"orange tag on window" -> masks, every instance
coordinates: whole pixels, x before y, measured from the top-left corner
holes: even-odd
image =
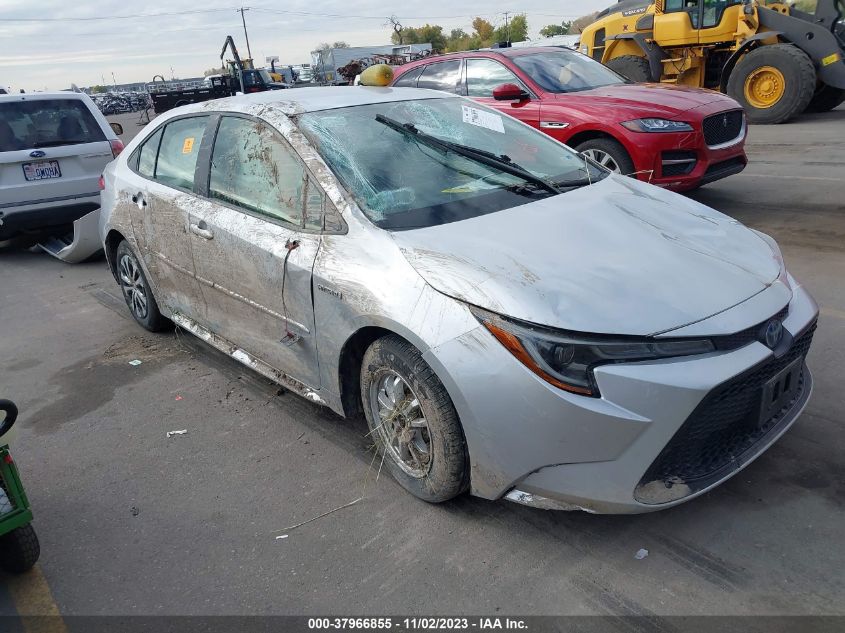
[[[182,150],[182,154],[188,154],[192,153],[194,142],[194,137],[188,137],[184,139]]]

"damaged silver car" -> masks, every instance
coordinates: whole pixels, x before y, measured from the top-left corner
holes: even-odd
[[[109,264],[136,321],[152,331],[171,321],[265,376],[345,416],[364,415],[395,479],[424,501],[441,502],[467,491],[488,499],[504,498],[538,507],[628,513],[661,509],[701,495],[745,467],[791,427],[810,397],[812,378],[805,362],[819,310],[807,291],[787,271],[774,240],[690,199],[609,172],[531,127],[455,95],[407,88],[344,87],[261,93],[178,108],[157,119],[106,169],[101,231]]]

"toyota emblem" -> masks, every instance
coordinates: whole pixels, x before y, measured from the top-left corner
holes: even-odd
[[[768,323],[765,329],[764,337],[765,339],[765,343],[770,349],[774,349],[780,342],[783,336],[783,329],[782,322],[778,319],[771,319]]]
[[[723,117],[723,127],[727,128],[728,126],[728,117],[726,113]]]

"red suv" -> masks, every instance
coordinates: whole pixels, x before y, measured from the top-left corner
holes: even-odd
[[[633,84],[591,58],[567,49],[538,47],[472,51],[427,58],[398,67],[392,85],[436,89],[464,95],[497,109],[549,134],[616,172],[636,175],[642,180],[677,191],[685,191],[742,171],[747,163],[744,147],[747,129],[744,113],[736,101],[718,92],[661,84]]]

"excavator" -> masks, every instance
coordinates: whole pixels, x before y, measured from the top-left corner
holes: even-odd
[[[635,82],[656,82],[714,89],[728,94],[742,105],[750,122],[766,124],[784,123],[804,111],[821,112],[831,110],[845,101],[845,0],[818,0],[813,14],[779,2],[767,4],[760,0],[621,0],[617,4],[599,13],[595,21],[581,32],[580,51]]]

